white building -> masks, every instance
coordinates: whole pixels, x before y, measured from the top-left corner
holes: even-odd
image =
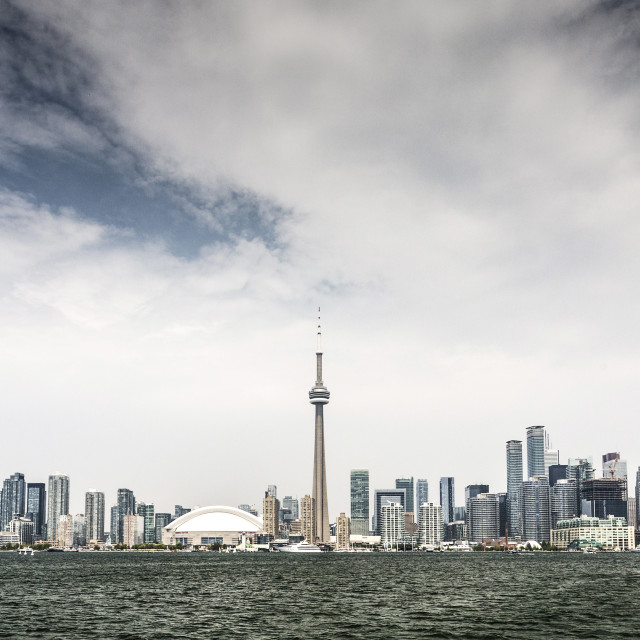
[[[69,547],[73,546],[73,516],[70,514],[63,514],[58,516],[57,525],[57,537],[55,541],[55,544],[60,547]]]
[[[391,502],[381,507],[381,541],[383,545],[394,545],[405,537],[404,518],[404,509],[400,503]]]
[[[556,526],[551,532],[551,543],[561,549],[565,549],[571,546],[584,545],[599,547],[606,549],[615,549],[626,550],[635,547],[634,526],[628,526],[625,518],[611,516],[605,519],[583,516],[579,518],[559,521]]]
[[[418,542],[421,546],[426,545],[438,545],[442,542],[443,528],[443,524],[442,507],[431,502],[425,502],[420,505],[418,515]]]

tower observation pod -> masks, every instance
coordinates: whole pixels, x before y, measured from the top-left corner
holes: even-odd
[[[313,542],[329,543],[330,539],[325,458],[324,424],[323,409],[329,401],[330,393],[323,383],[322,374],[322,353],[320,316],[318,316],[318,323],[316,357],[316,382],[309,392],[309,402],[315,406],[315,431],[314,454],[313,485],[312,495],[315,513],[314,523],[315,529]]]

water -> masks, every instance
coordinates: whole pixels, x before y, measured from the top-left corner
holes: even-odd
[[[29,558],[13,553],[0,553],[0,639],[66,639],[77,638],[126,639],[214,639],[218,638],[277,639],[386,639],[462,638],[467,639],[640,638],[640,554],[339,554],[299,556],[288,554],[241,554],[41,553]]]

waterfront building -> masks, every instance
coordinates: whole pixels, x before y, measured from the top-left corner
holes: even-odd
[[[315,526],[315,517],[316,511],[314,502],[314,498],[307,494],[301,500],[301,532],[305,540],[312,543],[314,539],[316,527]]]
[[[544,454],[546,446],[545,426],[532,426],[527,428],[527,477],[531,478],[535,476],[541,476],[545,475],[545,458]]]
[[[498,520],[499,524],[498,531],[500,537],[506,536],[507,530],[507,496],[506,492],[500,492],[495,494],[498,500],[498,509],[499,515]]]
[[[314,451],[313,486],[312,494],[315,510],[314,523],[315,529],[314,542],[326,543],[330,542],[329,518],[325,456],[324,418],[323,413],[324,405],[328,404],[330,394],[323,381],[322,374],[322,360],[321,327],[319,322],[317,334],[316,363],[316,382],[309,392],[309,402],[315,406],[315,428]]]
[[[637,517],[637,503],[635,497],[628,497],[627,502],[627,523],[632,526],[636,527]]]
[[[351,531],[350,520],[343,511],[336,520],[336,549],[345,548],[349,548]]]
[[[402,504],[395,502],[391,502],[384,504],[381,508],[380,526],[381,534],[381,543],[386,546],[394,545],[405,538],[404,519],[404,508]]]
[[[16,472],[3,481],[2,496],[0,500],[0,529],[6,532],[9,522],[16,516],[21,517],[25,515],[26,488],[24,474]]]
[[[33,521],[28,518],[19,516],[16,515],[8,524],[8,531],[12,534],[17,534],[19,544],[26,545],[31,545],[34,541],[34,531],[35,529]]]
[[[613,452],[602,455],[603,477],[607,478],[611,477],[627,479],[627,461],[620,458],[620,452]]]
[[[73,524],[73,516],[70,514],[62,514],[57,516],[57,523],[55,529],[57,538],[53,542],[58,546],[64,548],[69,548],[73,546],[73,535],[74,531]]]
[[[479,543],[486,539],[493,539],[498,537],[499,533],[499,502],[496,494],[486,492],[477,494],[467,500],[467,528],[469,540]]]
[[[154,504],[141,503],[137,503],[137,514],[143,518],[143,529],[142,538],[144,543],[154,543],[155,539],[155,508]]]
[[[47,539],[55,543],[59,540],[58,528],[59,524],[59,516],[64,515],[68,515],[69,509],[70,482],[68,476],[64,474],[52,474],[48,480],[47,505]],[[71,530],[70,536],[72,541],[72,522],[70,519],[69,526]]]
[[[186,547],[200,548],[215,544],[226,545],[235,547],[250,539],[255,543],[267,543],[271,535],[259,533],[265,529],[262,520],[245,511],[233,507],[216,505],[199,508],[189,512],[164,527],[162,535],[162,542],[167,545],[173,545],[179,543]],[[278,500],[271,495],[271,500]]]
[[[454,486],[454,477],[440,477],[440,504],[442,508],[443,524],[446,524],[454,520],[455,491]]]
[[[72,546],[76,548],[86,546],[87,542],[87,520],[84,514],[75,514],[72,519],[73,534],[72,535]]]
[[[407,477],[405,478],[396,478],[395,483],[396,489],[405,489],[405,494],[406,498],[405,503],[405,513],[415,514],[414,483],[414,477]]]
[[[398,503],[402,505],[404,513],[404,507],[406,500],[406,489],[378,489],[374,491],[375,524],[374,527],[375,535],[382,535],[381,525],[382,526],[381,514],[382,506],[393,503]]]
[[[174,519],[170,513],[155,513],[154,541],[156,543],[162,543],[162,530]]]
[[[489,493],[489,485],[485,484],[474,484],[472,485],[467,485],[465,488],[465,511],[464,518],[469,530],[469,523],[468,519],[469,515],[469,499],[475,497],[482,493]]]
[[[576,514],[579,515],[582,513],[582,506],[583,492],[582,487],[585,480],[595,479],[595,470],[593,467],[591,456],[586,458],[569,458],[567,468],[566,475],[567,479],[575,479],[577,487],[577,499]]]
[[[558,479],[552,487],[550,487],[551,495],[551,525],[553,529],[560,520],[567,520],[578,516],[576,509],[577,501],[577,485],[575,479],[565,479]]]
[[[416,507],[418,512],[422,504],[429,502],[429,489],[428,480],[423,478],[416,479]]]
[[[567,478],[567,465],[559,464],[549,465],[548,474],[550,487],[554,486],[558,480],[563,480]]]
[[[582,517],[559,521],[551,533],[551,543],[560,549],[575,548],[581,548],[585,546],[598,547],[605,549],[614,549],[627,550],[635,547],[634,527],[629,525],[625,518],[611,516],[605,519],[583,515]]]
[[[32,520],[34,524],[34,538],[40,540],[45,536],[46,508],[46,491],[44,483],[27,483],[26,517]]]
[[[127,515],[135,515],[136,511],[135,504],[135,497],[133,491],[126,488],[119,488],[117,491],[117,506],[115,528],[111,532],[112,543],[117,544],[125,544],[124,523],[124,517]]]
[[[87,539],[93,543],[103,542],[105,539],[105,498],[104,493],[92,488],[85,495],[85,513],[87,530],[86,535]]]
[[[522,483],[520,500],[522,507],[522,540],[534,540],[539,543],[550,540],[551,518],[550,492],[548,478],[543,475],[534,477]]]
[[[420,546],[429,545],[437,546],[442,542],[443,530],[442,507],[429,502],[425,502],[420,505],[418,513],[418,542]]]
[[[353,535],[368,535],[369,531],[369,504],[370,500],[369,493],[369,471],[365,469],[351,469],[350,476],[351,527]]]
[[[133,513],[127,513],[122,516],[123,539],[121,544],[123,544],[127,547],[131,548],[138,544],[142,543],[144,536],[144,517]]]
[[[626,478],[618,477],[606,477],[602,478],[594,478],[587,480],[582,483],[582,501],[581,510],[584,514],[592,517],[607,518],[608,516],[627,517],[627,483]]]
[[[523,477],[522,441],[516,440],[509,440],[506,444],[507,482],[507,519],[509,535],[512,537],[518,537],[521,533],[521,518],[520,495]]]
[[[267,491],[263,500],[263,520],[264,532],[271,535],[272,535],[275,540],[279,535],[279,516],[280,504],[278,499]]]

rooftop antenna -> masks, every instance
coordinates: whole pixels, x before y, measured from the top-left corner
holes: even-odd
[[[318,321],[317,342],[317,348],[316,353],[321,355],[322,351],[322,347],[321,336],[322,338],[321,329],[321,324],[320,307],[318,307]]]

